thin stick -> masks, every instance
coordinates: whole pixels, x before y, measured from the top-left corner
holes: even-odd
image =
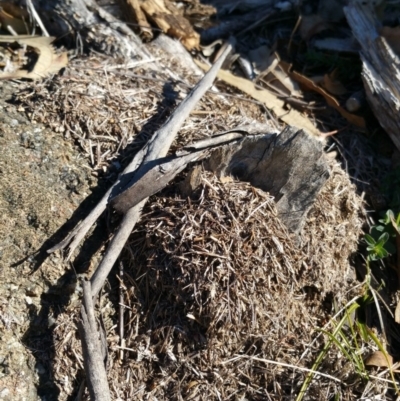
[[[45,27],[32,2],[32,0],[26,0],[27,4],[28,7],[31,12],[34,19],[41,29],[43,34],[43,36],[49,37],[50,36]]]
[[[119,281],[120,279],[119,288],[119,327],[120,347],[119,358],[120,362],[122,362],[124,357],[124,349],[125,345],[124,332],[124,314],[125,310],[124,303],[124,295],[123,297],[124,286],[123,282],[124,276],[124,266],[122,260],[120,260],[119,264],[120,268],[119,273]]]
[[[56,250],[63,249],[69,244],[69,252],[67,256],[68,261],[76,248],[85,236],[92,226],[98,219],[105,209],[112,192],[114,192],[115,188],[122,185],[128,174],[134,171],[142,164],[145,154],[145,147],[137,153],[132,161],[125,169],[119,178],[105,194],[96,206],[85,219],[78,224],[68,235],[65,239],[47,251],[49,253],[55,252]]]
[[[85,281],[83,283],[83,304],[81,310],[81,317],[82,319],[78,326],[80,333],[84,359],[84,364],[90,396],[92,401],[111,401],[110,391],[108,385],[107,376],[101,352],[101,345],[97,328],[94,311],[93,300],[91,296],[91,286],[89,282]]]
[[[291,368],[295,370],[298,370],[311,373],[325,377],[340,383],[342,382],[341,380],[333,376],[317,371],[294,365],[261,358],[245,355],[238,355],[234,357],[221,363],[221,365],[223,365],[242,359],[248,359],[252,361],[257,361],[262,362],[266,364],[270,364],[285,367]]]
[[[166,155],[171,144],[183,123],[198,102],[204,94],[211,86],[223,62],[231,50],[231,46],[228,41],[227,47],[220,57],[194,88],[160,129],[154,133],[152,137],[142,150],[137,153],[132,161],[126,168],[118,180],[107,192],[96,206],[85,219],[74,228],[64,240],[47,251],[49,253],[62,249],[69,245],[69,252],[67,258],[68,261],[76,248],[105,209],[111,194],[116,195],[124,186],[127,174],[131,173],[136,170],[142,163],[157,159]],[[115,188],[121,189],[115,194]]]
[[[156,131],[145,147],[146,155],[143,160],[143,164],[165,156],[167,153],[177,133],[190,113],[204,94],[212,85],[215,78],[225,59],[231,50],[231,46],[229,41],[224,51],[219,58],[208,72],[193,89],[168,119],[162,128]],[[91,279],[93,297],[95,297],[103,285],[107,277],[141,215],[141,211],[148,198],[146,198],[137,205],[130,209],[124,216],[120,226],[116,234],[113,238],[103,258]]]
[[[77,396],[76,395],[75,401],[82,401],[85,388],[85,380],[82,380],[82,382],[80,384]]]
[[[205,93],[212,85],[217,74],[232,47],[229,41],[220,57],[200,81],[176,109],[174,113],[170,116],[162,128],[156,131],[145,147],[146,155],[143,161],[143,165],[166,155],[177,133],[190,113]],[[96,297],[121,252],[133,229],[140,217],[142,209],[148,198],[146,198],[137,205],[130,209],[124,216],[120,226],[116,234],[113,238],[105,254],[98,267],[91,278],[92,292],[93,297]],[[140,176],[140,173],[136,175]]]

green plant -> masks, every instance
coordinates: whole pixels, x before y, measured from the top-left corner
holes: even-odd
[[[333,329],[329,332],[326,327],[317,330],[327,338],[326,344],[318,355],[297,396],[296,401],[302,401],[315,375],[331,347],[335,345],[352,365],[355,373],[363,380],[370,380],[362,355],[365,344],[370,344],[377,348],[382,354],[395,390],[399,396],[400,392],[393,373],[391,358],[386,349],[387,340],[377,294],[380,288],[374,290],[371,286],[370,262],[379,260],[396,253],[396,242],[400,237],[400,213],[395,214],[392,210],[388,210],[383,217],[371,229],[369,234],[365,234],[364,240],[367,245],[368,256],[366,261],[367,273],[363,286],[362,295],[345,306],[329,323]],[[359,317],[354,318],[357,312],[363,312],[366,306],[372,302],[376,304],[384,342],[380,341],[378,337]],[[340,320],[335,320],[338,315],[342,316]]]
[[[383,232],[380,237],[376,241],[370,234],[365,234],[365,240],[367,244],[368,257],[370,261],[375,261],[384,258],[388,256],[390,252],[385,248],[385,244],[386,244],[389,238],[389,234],[387,232]]]
[[[378,224],[372,227],[369,234],[365,234],[364,240],[367,244],[368,258],[369,261],[374,261],[379,260],[396,253],[396,235],[398,235],[400,230],[400,213],[398,213],[396,217],[392,210],[388,210],[383,219],[380,219]]]
[[[326,330],[327,325],[322,329],[316,329],[327,338],[325,345],[318,355],[310,371],[306,377],[296,398],[296,401],[302,401],[315,375],[331,347],[336,346],[344,357],[352,364],[354,371],[362,380],[367,381],[371,380],[364,362],[363,351],[366,347],[366,344],[372,345],[380,351],[385,359],[388,370],[395,392],[399,395],[400,393],[391,364],[391,358],[385,347],[386,341],[382,343],[374,332],[361,320],[356,315],[360,311],[370,304],[375,302],[377,309],[380,310],[378,302],[370,283],[371,276],[370,274],[369,263],[367,260],[367,274],[364,283],[362,283],[362,295],[352,301],[346,305],[330,320],[329,325],[334,328],[330,331]],[[340,320],[336,320],[339,315],[341,316]]]
[[[364,378],[368,378],[368,376],[361,356],[358,352],[358,346],[356,341],[355,346],[351,346],[344,333],[343,329],[346,324],[350,324],[352,336],[354,334],[351,316],[359,307],[358,303],[354,303],[345,309],[345,314],[339,322],[332,320],[334,327],[332,334],[325,330],[317,330],[319,331],[327,336],[328,340],[324,347],[317,357],[311,369],[313,371],[317,371],[332,345],[336,344],[341,351],[352,364],[357,372]],[[307,376],[296,398],[296,401],[301,401],[306,393],[314,377],[314,373],[310,372]]]

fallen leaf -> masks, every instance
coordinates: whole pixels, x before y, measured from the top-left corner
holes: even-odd
[[[287,124],[303,129],[316,136],[320,136],[320,132],[311,122],[308,118],[304,116],[298,111],[294,109],[287,110],[285,107],[285,102],[266,90],[256,88],[252,82],[244,78],[238,77],[229,72],[221,69],[218,74],[218,78],[247,94],[257,100],[265,104],[267,108],[273,111],[277,117]],[[203,63],[196,60],[196,62],[203,70],[207,71],[210,67]]]
[[[365,363],[366,366],[372,366],[390,368],[393,364],[393,357],[387,353],[385,357],[385,355],[383,352],[379,351],[375,351],[373,354],[368,357]]]
[[[360,116],[351,113],[344,109],[339,103],[335,97],[334,97],[325,90],[310,79],[299,73],[294,71],[290,71],[290,67],[288,64],[282,63],[285,67],[291,77],[308,89],[318,93],[322,95],[325,99],[328,105],[336,109],[348,122],[361,128],[365,128],[366,124],[364,118]]]
[[[269,59],[269,67],[262,76],[262,81],[267,82],[275,89],[276,89],[284,96],[290,96],[296,98],[302,98],[303,96],[299,89],[299,85],[293,80],[281,66],[280,63],[281,61],[278,55],[276,54],[271,55]]]
[[[4,73],[0,73],[0,79],[19,79],[23,78],[32,79],[41,79],[51,74],[57,73],[61,69],[65,67],[68,63],[67,53],[65,52],[56,55],[53,48],[51,45],[54,39],[53,37],[33,36],[24,35],[16,36],[6,36],[0,35],[0,42],[5,43],[11,43],[16,42],[21,45],[26,45],[32,47],[38,52],[39,56],[32,71],[20,69],[16,71]]]
[[[324,89],[330,93],[330,94],[339,96],[343,95],[348,92],[347,91],[347,90],[342,83],[338,80],[337,75],[337,71],[335,70],[329,74],[325,74],[321,83],[321,85]]]

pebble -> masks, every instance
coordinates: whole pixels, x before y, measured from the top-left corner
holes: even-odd
[[[0,399],[1,399],[9,395],[10,393],[9,389],[5,388],[3,388],[0,392]]]

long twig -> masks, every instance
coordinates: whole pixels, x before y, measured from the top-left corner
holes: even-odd
[[[219,58],[208,72],[193,89],[170,117],[162,128],[156,131],[144,148],[142,154],[144,154],[141,165],[134,178],[140,177],[148,162],[164,157],[167,153],[177,133],[190,113],[204,94],[212,85],[214,80],[226,57],[232,49],[229,41],[224,51]],[[91,279],[92,291],[93,298],[95,297],[103,285],[107,277],[141,215],[141,211],[147,200],[147,198],[132,208],[127,211],[103,258]],[[105,208],[108,198],[105,201],[104,208]],[[139,157],[134,158],[139,160]]]
[[[78,325],[81,337],[84,360],[84,365],[87,378],[88,387],[91,399],[95,401],[111,401],[111,397],[108,385],[107,376],[101,352],[101,346],[94,313],[94,309],[90,283],[85,281],[83,284],[83,303],[81,311],[81,316],[82,320]]]
[[[41,29],[42,31],[43,36],[49,37],[50,36],[45,27],[42,21],[33,4],[32,0],[26,0],[26,1],[28,8],[32,14],[33,19],[34,19]]]
[[[55,252],[56,250],[63,249],[69,245],[69,252],[67,256],[67,260],[71,257],[74,251],[90,229],[104,211],[108,203],[108,201],[111,195],[117,187],[123,187],[123,183],[128,175],[137,169],[143,161],[146,148],[143,148],[137,153],[132,161],[125,169],[120,177],[105,194],[96,206],[85,219],[78,224],[68,235],[65,239],[47,251],[49,253]]]
[[[119,359],[121,363],[124,358],[124,349],[125,345],[124,330],[124,315],[125,311],[124,300],[124,265],[121,259],[119,265],[119,301],[119,328],[120,346],[121,348],[119,352]]]
[[[114,196],[126,188],[127,178],[131,173],[135,171],[145,162],[151,161],[166,155],[171,144],[183,123],[198,102],[204,94],[211,86],[223,62],[231,50],[231,46],[228,41],[227,47],[213,66],[193,89],[161,128],[155,132],[147,144],[137,153],[132,161],[125,169],[118,180],[106,193],[89,215],[72,230],[65,239],[48,250],[47,252],[51,253],[57,250],[66,248],[69,245],[69,251],[67,257],[67,261],[71,257],[74,251],[103,212],[107,206],[111,193]]]

